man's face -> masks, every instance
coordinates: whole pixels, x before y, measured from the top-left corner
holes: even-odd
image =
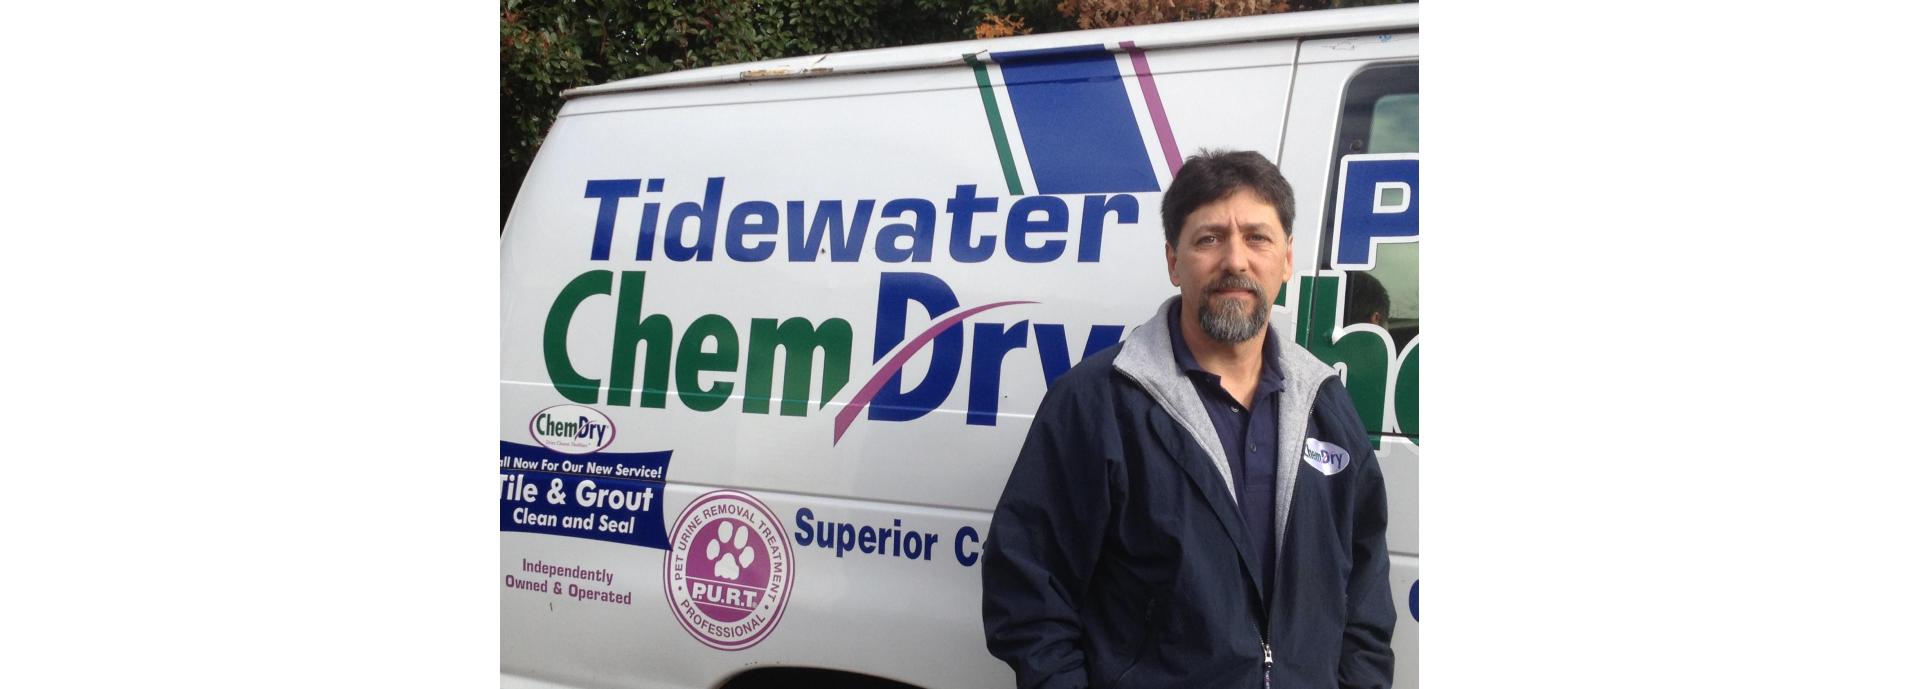
[[[1183,313],[1196,315],[1202,330],[1215,341],[1226,344],[1244,342],[1263,333],[1274,296],[1292,275],[1291,238],[1282,227],[1275,208],[1250,189],[1241,189],[1226,197],[1198,208],[1185,219],[1177,245],[1166,247],[1170,282],[1181,289]]]

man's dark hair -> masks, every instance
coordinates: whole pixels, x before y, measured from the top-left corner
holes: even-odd
[[[1296,205],[1292,189],[1275,165],[1257,152],[1247,151],[1231,152],[1201,149],[1198,153],[1188,158],[1167,189],[1161,201],[1161,218],[1167,243],[1176,247],[1179,235],[1188,216],[1200,207],[1225,198],[1242,189],[1250,189],[1275,208],[1287,237],[1291,236]]]
[[[1348,287],[1343,325],[1370,322],[1370,316],[1376,312],[1383,322],[1390,317],[1390,296],[1380,281],[1366,272],[1347,272]]]

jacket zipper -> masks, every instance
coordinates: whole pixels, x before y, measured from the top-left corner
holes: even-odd
[[[1260,629],[1260,635],[1263,653],[1264,687],[1268,689],[1272,688],[1271,671],[1273,662],[1268,629]],[[1286,538],[1294,521],[1288,518],[1275,548],[1282,548]],[[1287,504],[1288,512],[1295,505],[1299,483],[1295,479],[1291,499]],[[1272,626],[1276,616],[1272,605],[1268,603],[1267,612],[1267,627]],[[1274,599],[1277,594],[1277,573],[1275,570],[1271,594]],[[1316,400],[1315,398],[1306,415],[1308,422],[1316,410]],[[1275,552],[1275,558],[1283,554]]]
[[[1271,669],[1273,665],[1271,650],[1269,644],[1266,640],[1262,638],[1262,646],[1264,654],[1263,666],[1264,670],[1264,685],[1266,689],[1270,689],[1271,685]]]

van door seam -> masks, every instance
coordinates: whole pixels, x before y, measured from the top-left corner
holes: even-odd
[[[1289,128],[1289,115],[1293,107],[1293,96],[1295,92],[1297,74],[1299,70],[1302,46],[1303,41],[1299,39],[1293,39],[1294,47],[1294,54],[1285,91],[1284,105],[1282,115],[1278,146],[1274,158],[1275,165],[1282,161],[1283,151]]]

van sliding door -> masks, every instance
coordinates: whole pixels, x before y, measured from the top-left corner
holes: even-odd
[[[1298,210],[1294,225],[1294,279],[1280,303],[1295,321],[1294,339],[1339,370],[1371,437],[1384,475],[1390,512],[1387,540],[1391,561],[1391,585],[1399,616],[1394,636],[1396,687],[1415,688],[1417,684],[1418,480],[1419,243],[1417,34],[1388,34],[1302,41],[1279,164],[1297,194]]]

